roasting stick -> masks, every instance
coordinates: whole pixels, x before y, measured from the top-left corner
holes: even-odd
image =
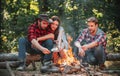
[[[79,52],[84,50],[81,48],[81,44],[77,41],[74,43],[77,48],[79,48]],[[90,73],[88,69],[87,69],[81,64],[79,65],[85,70],[88,75],[89,76]]]
[[[15,76],[10,66],[10,64],[7,60],[6,62],[6,66],[11,76]]]

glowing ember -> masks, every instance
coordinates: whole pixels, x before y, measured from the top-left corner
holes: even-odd
[[[74,55],[73,55],[73,53],[72,53],[72,48],[70,48],[68,51],[62,51],[60,52],[60,56],[58,55],[58,52],[57,53],[55,52],[54,53],[53,56],[54,56],[54,61],[53,62],[55,63],[55,65],[58,65],[60,67],[60,71],[62,71],[62,72],[65,71],[66,68],[68,70],[68,66],[69,68],[72,68],[73,71],[73,68],[77,70],[77,69],[80,69],[80,67],[77,67],[80,66],[80,61],[77,60],[77,59],[75,59]],[[61,56],[61,55],[63,55]],[[67,66],[67,67],[66,67]]]
[[[78,69],[79,71],[81,67],[80,66],[80,61],[75,58],[72,51],[72,46],[71,48],[70,44],[72,40],[72,37],[68,35],[67,34],[67,38],[69,45],[69,50],[65,51],[67,50],[61,50],[58,52],[53,52],[53,63],[57,66],[58,66],[61,72],[67,73],[71,73],[76,71],[77,73]]]
[[[76,59],[75,58],[72,52],[72,48],[71,48],[67,51],[68,52],[64,51],[61,53],[64,54],[65,57],[61,57],[58,59],[58,63],[57,64],[70,65],[73,63],[78,64],[80,64],[78,60]]]

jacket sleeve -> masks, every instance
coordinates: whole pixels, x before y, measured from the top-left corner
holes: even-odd
[[[63,28],[64,27],[60,27],[59,29],[58,40],[57,38],[58,42],[58,46],[59,48],[63,48],[68,49],[68,43],[66,37],[65,32]]]

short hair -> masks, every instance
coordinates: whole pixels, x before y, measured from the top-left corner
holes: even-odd
[[[95,17],[91,17],[87,19],[87,22],[95,22],[95,24],[98,24],[98,19]]]

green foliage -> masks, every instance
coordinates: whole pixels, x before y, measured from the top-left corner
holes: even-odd
[[[120,17],[119,14],[120,12],[118,6],[119,8],[119,3],[115,0],[116,1],[112,0],[4,0],[2,2],[3,7],[0,9],[2,10],[1,13],[2,13],[1,20],[2,21],[1,26],[1,32],[2,46],[1,50],[6,50],[3,52],[6,52],[17,51],[18,43],[18,38],[22,36],[26,36],[27,32],[27,28],[35,19],[40,13],[46,13],[51,16],[56,15],[58,15],[61,19],[61,24],[64,28],[67,34],[68,33],[73,36],[73,41],[77,38],[81,30],[86,27],[86,19],[91,16],[96,16],[99,20],[99,24],[100,28],[104,30],[106,32],[107,36],[107,48],[108,52],[116,52],[120,51],[120,28],[119,30],[120,21],[116,21],[116,20],[120,20],[119,17]]]

